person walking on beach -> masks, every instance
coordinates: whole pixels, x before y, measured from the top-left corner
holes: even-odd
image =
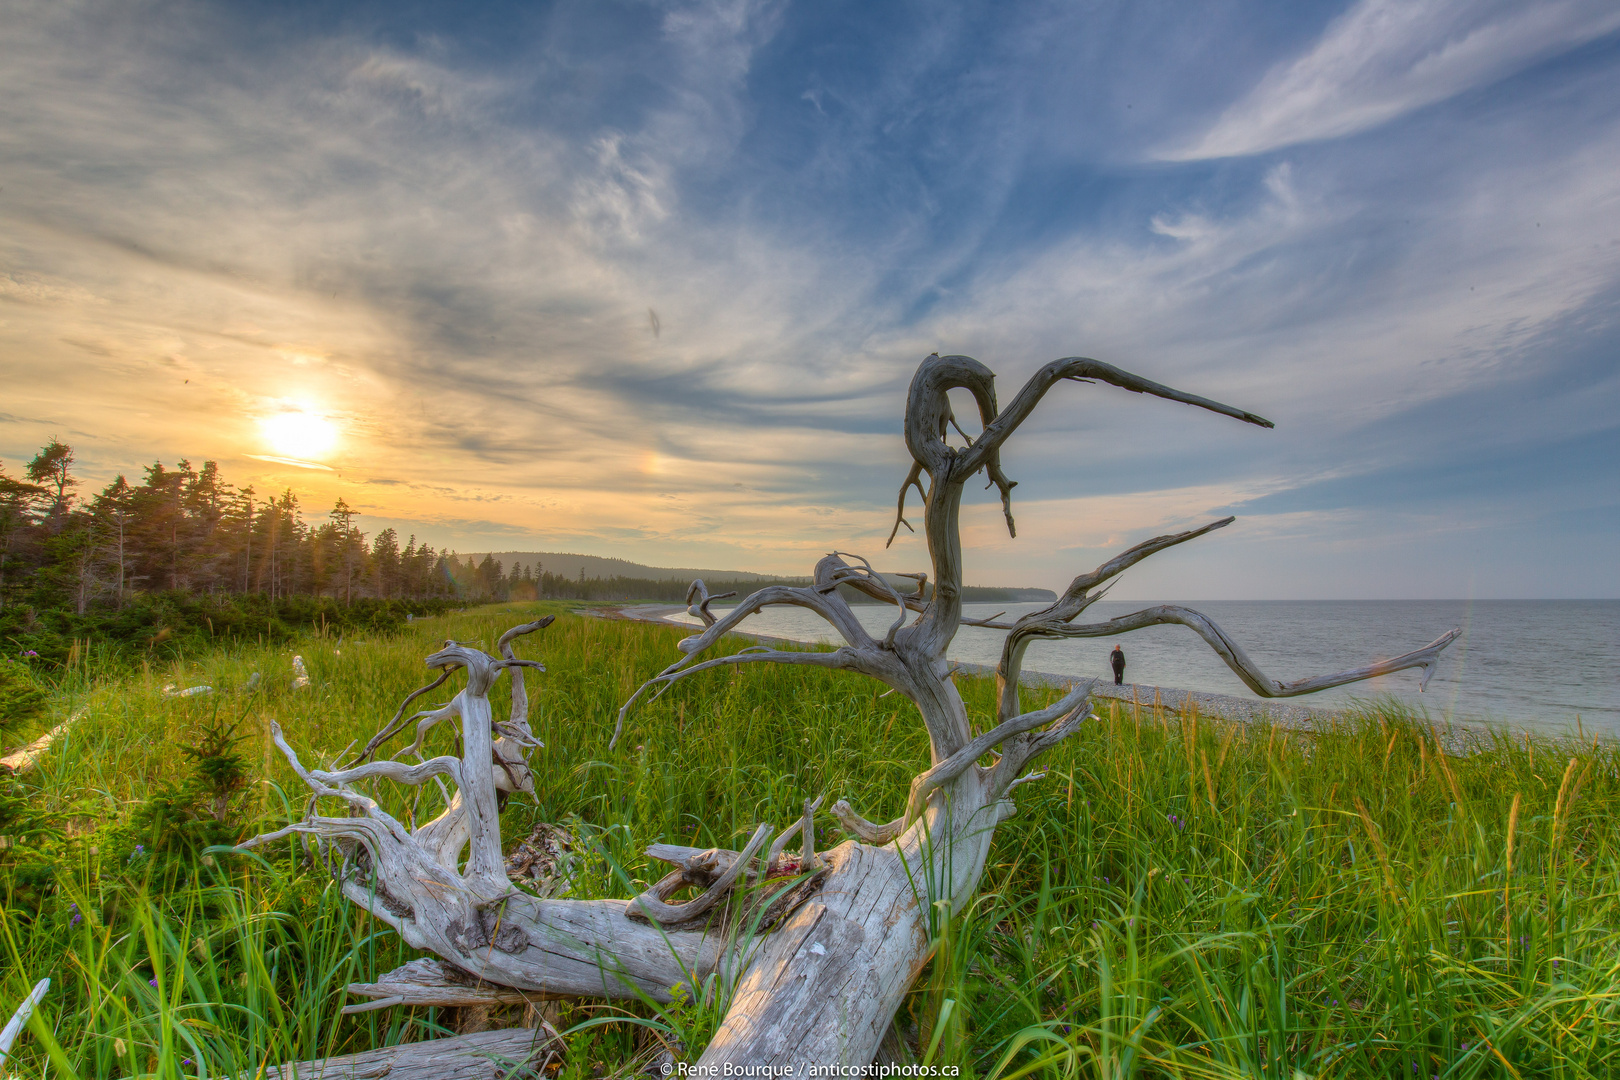
[[[1110,660],[1114,676],[1114,685],[1121,685],[1126,662],[1121,646],[1116,644],[1110,656]]]

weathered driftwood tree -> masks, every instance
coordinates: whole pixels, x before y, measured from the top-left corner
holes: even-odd
[[[1025,648],[1035,638],[1107,636],[1158,623],[1183,623],[1204,638],[1255,692],[1268,697],[1296,695],[1416,666],[1427,676],[1457,631],[1396,659],[1292,684],[1269,679],[1219,627],[1196,611],[1166,605],[1094,625],[1074,622],[1118,574],[1148,556],[1226,525],[1230,518],[1140,544],[1075,580],[1056,603],[1008,624],[962,618],[959,516],[964,485],[982,472],[999,491],[1011,532],[1010,481],[1001,469],[1000,450],[1050,388],[1062,381],[1099,382],[1192,405],[1268,428],[1269,420],[1155,383],[1093,360],[1073,357],[1043,366],[1005,409],[998,407],[990,370],[969,357],[925,359],[910,385],[904,435],[914,463],[901,491],[895,529],[905,522],[906,495],[918,488],[932,569],[914,593],[900,593],[865,561],[833,553],[819,562],[810,586],[762,588],[717,619],[703,584],[694,582],[688,608],[706,627],[679,644],[686,656],[650,681],[621,710],[620,721],[647,693],[709,668],[766,661],[865,673],[912,700],[930,738],[931,766],[913,779],[903,816],[882,825],[870,822],[841,800],[831,810],[853,839],[819,855],[813,848],[815,802],[772,844],[772,827],[761,824],[741,852],[654,845],[648,853],[673,865],[671,874],[634,901],[537,899],[511,886],[502,870],[498,799],[529,784],[527,705],[510,639],[541,624],[521,626],[502,638],[499,658],[453,643],[427,659],[433,667],[467,669],[468,684],[448,706],[419,714],[418,735],[452,715],[461,719],[464,753],[416,764],[371,760],[335,773],[305,769],[275,728],[277,743],[315,794],[346,800],[347,818],[310,817],[272,836],[310,832],[345,851],[344,892],[415,945],[446,959],[442,981],[474,979],[543,994],[666,998],[679,983],[693,990],[712,973],[732,987],[730,1009],[701,1062],[710,1065],[862,1064],[871,1061],[903,995],[928,957],[936,904],[959,910],[978,886],[996,825],[1015,811],[1010,795],[1035,759],[1074,732],[1091,714],[1089,684],[1042,709],[1023,711],[1017,688]],[[770,605],[795,605],[818,613],[846,642],[828,653],[757,648],[704,660],[699,657],[744,619]],[[998,671],[998,714],[976,734],[952,680],[946,648],[964,622],[1008,630]],[[448,809],[432,822],[409,829],[351,786],[379,776],[410,785],[448,776],[458,789]],[[788,867],[806,876],[755,914],[762,936],[718,934],[705,918],[739,886]],[[868,634],[838,591],[842,584],[896,606],[896,617],[880,639]],[[980,414],[981,434],[948,441],[955,422],[948,394],[957,388],[970,394]],[[514,680],[512,718],[496,724],[486,694],[504,669]],[[420,970],[397,980],[401,1000],[425,1001]],[[366,755],[404,722],[404,705]],[[790,865],[783,850],[796,833],[800,848]],[[670,902],[688,885],[700,892],[685,903]],[[388,993],[387,978],[366,992]]]

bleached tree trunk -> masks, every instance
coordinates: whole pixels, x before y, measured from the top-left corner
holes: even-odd
[[[908,393],[904,436],[914,464],[901,489],[895,529],[902,526],[909,489],[920,491],[933,587],[902,595],[865,561],[835,553],[817,563],[811,586],[760,589],[718,619],[704,584],[694,583],[687,602],[705,629],[679,644],[686,656],[640,688],[620,712],[620,723],[639,702],[697,671],[768,661],[853,672],[877,679],[912,700],[930,739],[931,766],[912,781],[903,817],[875,825],[841,800],[830,809],[851,839],[819,855],[814,849],[814,803],[768,847],[774,829],[763,824],[740,853],[654,845],[648,853],[673,865],[671,874],[634,901],[541,900],[515,889],[503,873],[498,815],[500,793],[527,789],[530,735],[521,667],[509,643],[550,620],[515,628],[501,639],[499,658],[453,642],[427,660],[445,674],[410,697],[353,767],[333,772],[305,769],[277,727],[272,732],[294,768],[317,794],[347,801],[349,817],[312,817],[250,844],[297,832],[319,835],[347,854],[345,894],[397,930],[406,941],[487,982],[539,993],[666,999],[678,984],[695,994],[712,973],[732,989],[729,1010],[700,1064],[763,1066],[870,1063],[905,992],[929,958],[936,913],[960,910],[977,889],[997,825],[1015,811],[1010,796],[1034,760],[1073,732],[1090,716],[1090,686],[1080,686],[1049,707],[1024,712],[1017,691],[1024,650],[1037,637],[1102,636],[1166,621],[1189,625],[1259,694],[1281,697],[1414,666],[1428,674],[1456,631],[1398,659],[1294,684],[1268,679],[1220,628],[1196,611],[1163,606],[1094,626],[1073,623],[1112,578],[1149,555],[1225,526],[1231,519],[1141,544],[1076,580],[1055,604],[1008,624],[962,619],[959,517],[964,485],[982,472],[999,491],[1010,530],[1012,486],[999,464],[1002,445],[1059,381],[1099,382],[1192,405],[1267,428],[1270,422],[1239,409],[1174,390],[1085,357],[1055,361],[1041,369],[1003,410],[997,404],[991,371],[969,357],[935,355],[922,363]],[[944,657],[963,622],[1006,628],[995,723],[976,736]],[[760,648],[704,660],[701,656],[746,617],[774,604],[807,607],[837,630],[845,644],[827,653]],[[467,670],[467,685],[448,705],[417,713],[416,751],[435,723],[460,718],[464,753],[411,764],[369,757],[403,725],[410,700],[443,682],[455,668]],[[699,930],[704,915],[771,869],[786,867],[785,843],[797,832],[800,844],[793,866],[806,877],[766,912],[760,938]],[[408,829],[351,786],[377,776],[412,785],[447,776],[458,789],[449,809],[431,823]],[[867,633],[837,590],[843,584],[895,605],[897,617],[880,640]],[[972,395],[983,428],[977,437],[961,436],[947,395],[956,388]],[[488,689],[504,670],[514,678],[512,718],[498,724],[489,710]],[[682,904],[669,901],[687,885],[700,893]]]

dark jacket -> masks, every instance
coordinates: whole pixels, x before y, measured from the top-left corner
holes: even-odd
[[[1117,649],[1110,656],[1111,665],[1115,673],[1119,674],[1123,672],[1126,665],[1126,661],[1123,652]]]

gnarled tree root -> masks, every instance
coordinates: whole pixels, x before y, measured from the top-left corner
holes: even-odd
[[[930,740],[930,766],[913,779],[902,816],[886,825],[869,821],[840,800],[831,811],[853,839],[821,854],[815,850],[815,799],[770,847],[771,826],[761,824],[740,852],[656,845],[648,851],[674,871],[634,901],[540,899],[515,888],[504,873],[498,814],[501,799],[532,787],[526,693],[510,640],[545,623],[526,624],[501,639],[498,657],[452,642],[427,660],[430,668],[466,670],[468,684],[445,705],[405,718],[409,698],[353,767],[334,771],[305,769],[276,726],[271,729],[291,765],[317,797],[344,801],[347,817],[311,816],[246,846],[294,833],[312,834],[343,853],[342,890],[414,946],[432,951],[475,979],[528,992],[669,1000],[677,987],[694,1001],[716,982],[731,989],[730,1008],[699,1063],[707,1068],[864,1065],[872,1060],[910,983],[931,954],[930,919],[937,910],[958,911],[976,891],[996,826],[1016,811],[1010,794],[1044,774],[1026,769],[1092,716],[1089,683],[1041,709],[1024,710],[1017,692],[1023,655],[1031,639],[1105,635],[1169,621],[1189,626],[1259,693],[1282,697],[1414,666],[1429,673],[1455,633],[1396,659],[1289,684],[1268,678],[1214,622],[1189,609],[1162,606],[1094,626],[1074,622],[1119,573],[1150,555],[1226,526],[1231,519],[1141,543],[1074,581],[1055,604],[1010,623],[970,620],[1006,629],[995,722],[976,736],[946,661],[946,649],[964,621],[959,517],[964,485],[981,473],[999,493],[1010,533],[1012,480],[1001,469],[1000,449],[1049,390],[1062,381],[1102,383],[1183,403],[1267,428],[1270,422],[1251,413],[1152,382],[1089,358],[1068,357],[1043,366],[1004,409],[997,404],[992,372],[970,357],[934,355],[919,366],[907,397],[904,438],[913,461],[897,505],[897,530],[911,489],[920,492],[932,587],[902,594],[864,559],[834,552],[817,563],[810,585],[759,589],[719,617],[701,581],[688,592],[688,609],[705,625],[679,645],[683,656],[637,690],[619,713],[615,743],[632,708],[700,671],[764,661],[868,674],[913,701]],[[774,605],[800,606],[824,619],[845,641],[830,653],[760,648],[704,659],[705,652],[747,616]],[[454,783],[445,812],[423,825],[400,823],[353,785],[379,778],[410,785]],[[844,585],[895,606],[897,616],[880,637],[866,632],[839,591]],[[422,739],[451,718],[460,722],[460,754],[421,758]],[[410,719],[418,722],[415,764],[372,757]],[[514,683],[512,716],[498,723],[490,712],[488,689],[507,671]],[[972,397],[983,430],[964,435],[949,401],[953,389]],[[700,890],[691,901],[671,902],[684,886]],[[799,859],[786,861],[787,841],[797,835]]]

